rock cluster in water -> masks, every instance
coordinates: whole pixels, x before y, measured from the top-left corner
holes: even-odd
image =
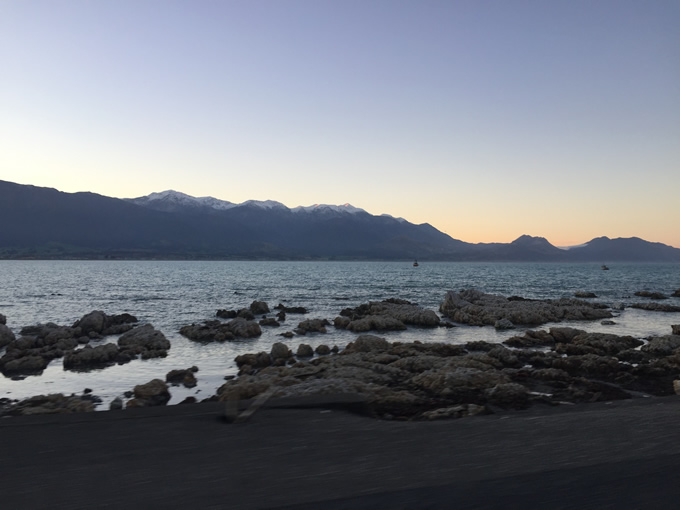
[[[504,345],[479,341],[461,345],[434,343],[392,343],[375,335],[361,335],[337,355],[301,360],[284,344],[276,344],[270,353],[247,354],[235,358],[241,370],[239,378],[228,381],[216,391],[219,400],[251,399],[269,390],[276,397],[300,397],[314,395],[353,394],[365,399],[367,412],[377,417],[407,419],[434,419],[444,417],[458,417],[501,409],[523,409],[537,403],[552,405],[629,398],[641,392],[659,396],[672,395],[680,370],[680,335],[673,334],[650,339],[647,343],[633,337],[587,332],[578,329],[557,327],[546,330],[531,330],[507,340]]]
[[[87,314],[70,326],[60,326],[53,323],[41,324],[22,328],[18,339],[2,324],[0,328],[0,347],[5,346],[5,353],[0,359],[0,371],[6,376],[23,376],[41,373],[53,359],[64,357],[64,368],[68,370],[87,370],[117,363],[126,363],[140,356],[144,359],[166,356],[171,344],[161,332],[156,330],[150,325],[136,326],[137,319],[130,314],[108,315],[100,311],[94,311]],[[88,344],[93,340],[99,340],[110,335],[121,335],[116,344],[104,344],[93,347]],[[80,345],[85,345],[80,349],[76,349]]]
[[[460,292],[449,291],[440,307],[440,312],[453,321],[471,325],[481,326],[488,325],[495,326],[501,329],[507,329],[513,325],[524,325],[533,326],[553,322],[559,322],[567,320],[593,320],[609,318],[613,316],[606,305],[570,298],[564,298],[556,300],[534,300],[517,297],[507,298],[503,296],[484,293],[474,289],[467,289]]]

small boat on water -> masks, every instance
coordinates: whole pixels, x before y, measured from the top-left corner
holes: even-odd
[[[418,267],[419,265],[418,261],[416,260],[414,260],[413,265],[414,267]]]
[[[603,264],[601,267],[602,270],[609,270],[609,268],[607,266]]]

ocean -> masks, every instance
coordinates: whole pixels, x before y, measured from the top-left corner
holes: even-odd
[[[490,293],[538,299],[572,297],[577,290],[596,293],[596,302],[629,304],[649,301],[633,295],[641,289],[670,294],[680,287],[680,264],[611,264],[608,272],[596,264],[514,263],[422,263],[414,268],[411,262],[203,261],[0,261],[0,312],[7,317],[7,325],[18,335],[21,327],[48,322],[69,326],[91,310],[101,310],[110,315],[127,312],[162,331],[172,344],[167,358],[137,361],[88,372],[63,371],[62,359],[54,360],[41,375],[15,380],[0,376],[0,398],[20,399],[44,393],[80,394],[87,387],[104,401],[100,408],[105,410],[112,399],[153,378],[165,379],[167,371],[198,366],[196,388],[171,387],[172,405],[191,395],[199,400],[212,396],[227,376],[237,375],[235,356],[248,352],[269,351],[273,342],[284,341],[294,352],[300,343],[345,347],[357,334],[329,327],[327,332],[285,339],[279,333],[293,330],[303,318],[325,318],[332,322],[342,309],[389,298],[403,298],[436,312],[447,291],[474,288]],[[203,344],[193,342],[178,334],[182,326],[214,319],[216,310],[246,308],[255,300],[267,302],[271,310],[278,304],[306,307],[307,315],[290,314],[280,328],[263,328],[262,337],[231,342]],[[596,322],[559,323],[583,329],[645,338],[670,333],[672,324],[680,324],[680,313],[652,312],[626,308],[614,320],[616,324],[608,327]],[[420,329],[374,333],[393,341],[446,342],[460,344],[473,340],[500,342],[523,330],[498,331],[490,327],[459,326],[454,328]],[[92,342],[92,346],[117,340],[111,337]],[[680,306],[680,298],[671,298],[663,302]],[[556,324],[548,324],[534,329],[546,329]]]

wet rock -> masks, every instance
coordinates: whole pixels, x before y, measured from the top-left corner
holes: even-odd
[[[93,338],[98,338],[102,336],[121,334],[133,328],[133,324],[138,322],[137,318],[127,313],[109,316],[102,311],[95,310],[85,315],[73,324],[72,329],[78,328],[81,335],[89,335]]]
[[[296,356],[299,358],[311,357],[314,355],[314,351],[312,347],[310,345],[304,344],[300,344],[297,349]]]
[[[4,314],[0,314],[0,325],[6,325],[6,316]]]
[[[327,331],[326,326],[330,325],[329,321],[325,319],[310,319],[300,322],[295,331],[297,334],[304,335],[311,332],[326,333]]]
[[[292,351],[284,343],[278,342],[273,344],[270,353],[271,359],[274,360],[282,359],[284,360],[292,357]]]
[[[668,299],[668,296],[665,295],[659,292],[645,291],[638,291],[634,293],[634,295],[640,297],[645,297],[650,299],[659,300]]]
[[[110,343],[93,347],[87,345],[81,349],[68,352],[64,357],[63,364],[65,370],[77,370],[81,371],[104,367],[115,364],[119,355],[119,347],[115,344]]]
[[[671,326],[672,330],[672,334],[675,335],[680,335],[680,325],[673,325]]]
[[[308,313],[307,309],[303,307],[289,307],[279,303],[278,305],[274,307],[274,309],[279,310],[284,313],[284,317],[286,313],[295,314],[304,314]]]
[[[680,289],[676,289],[678,290],[675,290],[671,296],[674,297],[680,297]]]
[[[194,367],[187,369],[180,369],[172,370],[166,374],[165,381],[170,384],[174,386],[179,386],[180,384],[187,388],[194,388],[197,384],[197,380],[194,374],[196,370],[192,370],[196,367]]]
[[[5,376],[30,375],[37,375],[42,373],[51,360],[39,355],[27,355],[16,358],[12,358],[7,354],[0,359],[0,369]]]
[[[577,299],[565,298],[557,300],[530,300],[515,297],[507,298],[501,296],[488,294],[472,289],[468,289],[457,293],[451,291],[447,293],[443,302],[440,306],[440,312],[454,321],[472,325],[494,325],[498,321],[506,319],[517,325],[537,325],[549,322],[558,322],[566,320],[591,320],[611,318],[611,314],[604,305],[582,301]]]
[[[269,313],[270,311],[269,307],[267,303],[263,301],[253,301],[249,308],[250,312],[255,315],[261,315]]]
[[[127,351],[135,355],[141,355],[142,359],[147,359],[167,356],[167,351],[170,347],[170,343],[162,332],[156,329],[150,324],[146,324],[135,328],[123,334],[118,340],[118,345],[121,351]]]
[[[485,407],[473,404],[463,404],[447,407],[439,408],[429,411],[427,411],[422,414],[422,418],[426,420],[448,419],[453,418],[460,418],[468,416],[473,416],[485,413],[486,411]]]
[[[409,325],[423,327],[436,327],[440,325],[440,319],[434,311],[425,309],[417,305],[404,300],[394,299],[390,299],[377,302],[370,302],[355,308],[347,308],[341,311],[340,315],[347,319],[336,319],[335,326],[341,328],[355,332],[398,330],[403,330]]]
[[[316,354],[321,355],[329,355],[331,351],[328,345],[322,344],[318,346],[317,346],[315,350]]]
[[[227,323],[216,320],[208,321],[200,325],[195,324],[184,326],[180,329],[180,334],[191,340],[199,342],[221,342],[234,340],[238,337],[243,338],[253,338],[261,335],[262,331],[260,327],[256,322],[247,320],[241,317],[237,317]]]
[[[135,386],[133,391],[134,397],[133,399],[127,402],[126,407],[130,408],[135,407],[165,406],[171,397],[166,383],[159,379],[154,379],[145,384]]]
[[[355,352],[368,352],[385,351],[390,348],[390,344],[386,339],[372,335],[360,335],[355,341],[348,344],[342,354],[349,354]]]
[[[228,319],[232,319],[237,317],[238,312],[235,310],[218,309],[216,313],[216,316],[220,318]]]
[[[601,321],[601,325],[609,326],[612,325],[616,325],[616,322],[611,320],[603,320],[605,321]]]
[[[270,354],[263,351],[258,353],[254,354],[249,353],[237,356],[235,360],[238,367],[248,366],[252,369],[256,369],[268,367],[272,364],[272,358]]]

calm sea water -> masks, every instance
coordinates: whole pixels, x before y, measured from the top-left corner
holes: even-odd
[[[88,261],[0,261],[0,313],[7,316],[7,324],[17,335],[22,326],[50,322],[67,326],[94,309],[111,314],[130,313],[160,329],[172,343],[168,358],[134,362],[85,373],[64,372],[61,359],[54,360],[41,376],[30,376],[17,382],[0,376],[0,397],[21,398],[43,393],[80,393],[87,387],[107,403],[116,396],[154,378],[164,378],[168,370],[198,366],[198,387],[191,389],[171,388],[173,404],[192,394],[200,400],[214,394],[226,375],[237,374],[234,357],[245,352],[269,351],[272,344],[283,339],[278,334],[294,329],[303,318],[325,318],[332,321],[343,308],[393,297],[406,299],[436,311],[448,290],[475,288],[491,293],[536,298],[570,297],[578,290],[594,292],[599,302],[629,304],[645,300],[632,295],[639,290],[659,291],[668,295],[680,287],[680,264],[618,264],[603,272],[598,264],[424,263],[415,269],[410,263],[390,262],[248,262]],[[249,306],[255,300],[266,301],[272,309],[277,303],[308,308],[307,316],[290,315],[281,328],[264,328],[261,338],[216,344],[196,344],[178,334],[181,326],[213,319],[217,308],[235,309]],[[583,329],[644,337],[670,333],[670,325],[680,323],[680,315],[627,309],[616,319],[616,326],[603,326],[598,322],[565,324]],[[456,328],[418,329],[381,334],[391,341],[434,341],[462,343],[472,340],[501,341],[518,332],[497,332],[491,327],[482,328],[461,326]],[[345,346],[357,335],[330,327],[327,334],[302,335],[285,341],[294,351],[299,343]],[[666,303],[680,305],[680,298],[671,298]],[[116,338],[107,338],[92,344],[111,342]]]

